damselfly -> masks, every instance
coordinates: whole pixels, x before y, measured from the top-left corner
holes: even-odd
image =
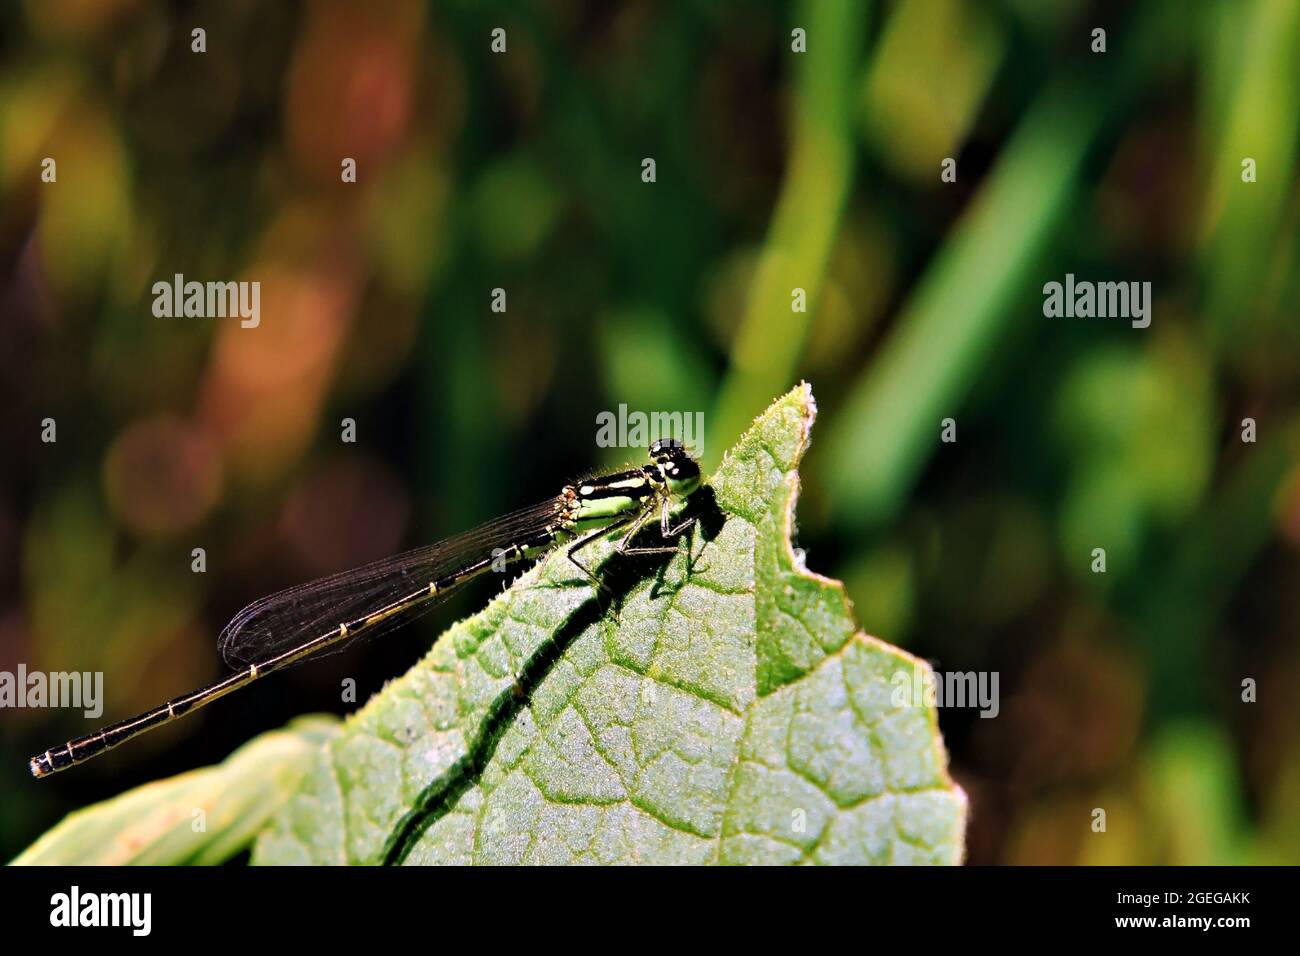
[[[338,650],[355,639],[383,633],[429,610],[467,582],[491,570],[533,559],[565,543],[568,559],[599,587],[602,583],[577,557],[579,551],[602,535],[627,527],[616,549],[624,555],[677,552],[674,541],[695,522],[693,517],[672,525],[673,506],[696,491],[701,483],[699,466],[678,440],[666,439],[652,443],[647,465],[566,485],[557,497],[495,520],[456,537],[272,594],[247,606],[222,630],[218,643],[222,658],[237,671],[221,680],[31,758],[30,771],[39,778],[83,762],[142,733],[187,714],[259,678],[324,652]],[[662,545],[633,547],[634,536],[658,514]]]

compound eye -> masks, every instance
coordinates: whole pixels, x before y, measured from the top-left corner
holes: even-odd
[[[649,448],[649,455],[653,458],[668,458],[673,457],[675,453],[679,452],[684,448],[683,444],[679,439],[659,439],[653,442]]]

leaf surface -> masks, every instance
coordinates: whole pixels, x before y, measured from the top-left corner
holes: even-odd
[[[611,584],[612,596],[600,595],[560,552],[546,558],[478,614],[451,627],[417,666],[374,697],[323,747],[316,765],[259,838],[255,863],[957,863],[962,859],[966,801],[949,777],[934,709],[897,702],[898,688],[924,679],[925,663],[858,631],[841,584],[808,572],[792,544],[799,466],[816,412],[810,388],[801,384],[757,418],[690,506],[700,517],[682,553],[660,559],[614,555],[615,534],[583,553]]]

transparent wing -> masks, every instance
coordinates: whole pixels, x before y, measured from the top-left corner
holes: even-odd
[[[221,656],[230,667],[239,668],[262,663],[333,629],[386,608],[469,564],[493,556],[494,550],[539,537],[560,515],[562,500],[555,498],[494,520],[446,540],[277,592],[245,606],[223,629],[217,642]],[[328,647],[331,654],[361,639],[367,639],[405,624],[439,604],[449,591],[418,600],[394,615],[356,632],[355,637]]]

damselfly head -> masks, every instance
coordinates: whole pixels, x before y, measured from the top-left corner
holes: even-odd
[[[675,493],[688,494],[698,487],[700,476],[699,466],[679,439],[658,439],[650,445],[648,452],[651,459],[659,468]]]
[[[655,440],[649,447],[648,455],[654,462],[662,464],[681,459],[690,459],[690,455],[686,450],[684,445],[679,439],[667,438]]]

